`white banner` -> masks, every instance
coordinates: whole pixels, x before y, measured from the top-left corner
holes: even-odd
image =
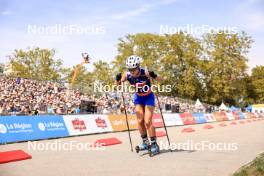
[[[92,114],[94,115],[89,115],[89,119],[91,124],[93,125],[95,130],[94,132],[96,133],[100,133],[113,131],[112,126],[108,118],[108,115]]]
[[[235,119],[232,113],[226,113],[226,114],[228,118],[228,120],[234,120]]]
[[[107,115],[103,115],[98,114],[94,115],[73,115],[63,116],[66,126],[69,132],[70,136],[75,135],[79,135],[96,133],[100,133],[112,131],[112,127]]]
[[[182,119],[180,118],[179,114],[163,114],[166,126],[170,126],[183,125]]]
[[[206,120],[206,122],[215,122],[216,120],[213,115],[214,114],[204,114],[204,116]]]

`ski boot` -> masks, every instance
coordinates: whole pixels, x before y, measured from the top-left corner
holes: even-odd
[[[149,144],[144,142],[140,145],[135,147],[136,153],[139,153],[141,151],[149,150]]]
[[[149,156],[151,157],[160,153],[160,151],[159,147],[157,143],[153,143],[155,144],[151,144],[151,146],[149,148]]]

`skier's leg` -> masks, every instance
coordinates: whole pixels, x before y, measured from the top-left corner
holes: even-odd
[[[145,106],[145,110],[144,119],[147,130],[150,138],[154,140],[156,138],[156,133],[154,125],[153,127],[152,118],[154,110],[154,107],[152,106]],[[156,141],[152,141],[154,142]]]
[[[144,124],[144,107],[142,105],[138,104],[137,104],[135,108],[136,116],[137,116],[138,128],[141,135],[143,135],[147,134],[146,128]]]
[[[150,155],[156,154],[159,153],[159,147],[156,140],[156,133],[154,125],[153,127],[152,119],[154,108],[153,106],[145,106],[145,115],[144,117],[147,130],[149,134],[151,144],[150,147]]]
[[[136,104],[136,113],[138,125],[138,128],[142,139],[142,143],[143,144],[139,145],[139,149],[142,150],[147,150],[149,145],[149,143],[147,133],[146,127],[144,121],[144,109],[143,105],[138,104],[137,106]]]

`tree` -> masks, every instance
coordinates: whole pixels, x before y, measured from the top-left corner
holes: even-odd
[[[185,34],[181,32],[171,35],[165,35],[165,42],[163,48],[163,55],[160,64],[161,71],[161,75],[166,78],[165,84],[169,84],[173,85],[174,89],[172,91],[169,95],[177,96],[190,99],[196,99],[202,97],[203,88],[201,80],[199,73],[199,64],[201,56],[202,51],[202,47],[199,40],[189,35]]]
[[[84,66],[78,65],[68,70],[66,70],[67,79],[71,84],[75,70],[75,68],[80,66],[74,82],[74,84],[72,84],[72,88],[78,89],[87,94],[94,94],[98,95],[102,93],[103,92],[94,92],[96,83],[99,87],[99,83],[103,86],[107,85],[111,85],[110,86],[114,84],[114,76],[112,68],[111,68],[109,63],[100,60],[97,62],[93,63],[94,67],[94,71],[88,71]]]
[[[254,104],[255,103],[257,98],[255,93],[254,88],[252,81],[252,76],[249,76],[249,75],[245,77],[244,80],[246,87],[246,96],[244,97],[244,101],[242,105],[242,107],[244,107],[248,105]]]
[[[138,34],[125,36],[125,38],[119,40],[118,47],[118,55],[113,63],[116,71],[120,71],[125,70],[125,59],[130,55],[135,54],[141,56],[143,59],[142,65],[143,69],[145,66],[150,70],[152,70],[156,72],[160,75],[166,78],[165,84],[172,85],[173,91],[165,94],[171,95],[194,99],[201,95],[201,83],[199,79],[198,63],[202,48],[198,40],[191,36],[183,33],[179,33],[171,35],[160,35],[145,33],[140,33]]]
[[[113,70],[110,65],[110,64],[101,60],[97,61],[99,62],[96,62],[93,64],[95,68],[93,72],[92,73],[93,76],[97,78],[95,79],[100,82],[103,85],[113,85],[114,83],[114,75]]]
[[[264,66],[256,66],[256,67],[252,69],[252,72],[251,79],[254,93],[256,97],[255,98],[255,103],[264,103]]]
[[[61,78],[62,64],[62,60],[58,59],[54,59],[55,51],[54,49],[41,49],[37,47],[38,48],[29,48],[29,49],[25,51],[21,49],[17,50],[15,50],[13,54],[10,57],[10,63],[12,70],[12,75],[21,77],[34,79],[41,80],[52,80],[56,81],[60,79]]]
[[[207,95],[208,102],[219,104],[222,101],[235,105],[242,99],[246,96],[246,89],[244,79],[247,75],[247,63],[246,54],[247,54],[252,42],[253,42],[250,36],[243,32],[242,33],[232,34],[226,33],[223,31],[219,33],[210,33],[206,34],[203,38],[205,50],[205,59],[202,70],[205,78],[204,81],[206,83]]]
[[[142,57],[143,61],[142,65],[146,66],[152,69],[153,70],[158,70],[159,68],[159,62],[162,55],[162,50],[163,52],[162,45],[164,42],[165,38],[162,36],[154,34],[146,33],[141,33],[133,35],[128,35],[123,38],[119,39],[118,48],[118,54],[113,64],[116,72],[121,72],[125,70],[125,61],[127,57],[134,54]]]
[[[5,65],[2,63],[0,63],[0,74],[3,74]]]

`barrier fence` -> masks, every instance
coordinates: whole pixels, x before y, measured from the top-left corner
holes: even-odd
[[[55,116],[51,115],[35,116],[0,116],[0,144],[12,143],[13,142],[37,140],[45,139],[66,137],[80,135],[92,134],[109,132],[126,131],[127,129],[126,123],[124,115],[112,115],[90,114],[85,115],[65,115],[61,116],[57,115]],[[164,118],[166,126],[177,126],[197,124],[224,121],[258,118],[264,118],[264,114],[235,112],[231,113],[221,112],[215,112],[211,114],[196,113],[168,114],[164,114]],[[152,119],[155,127],[163,127],[164,125],[160,114],[154,114]],[[128,115],[130,129],[135,130],[137,129],[137,121],[135,115]]]

